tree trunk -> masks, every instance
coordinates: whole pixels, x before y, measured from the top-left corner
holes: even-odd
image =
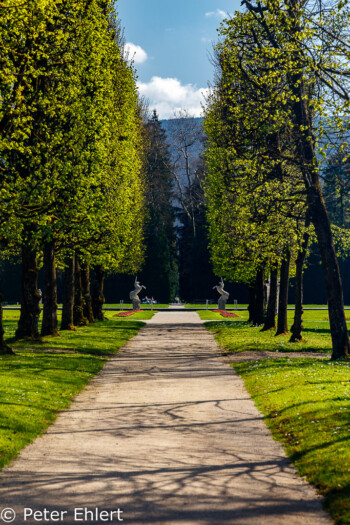
[[[83,262],[81,265],[81,278],[82,282],[83,304],[83,314],[90,324],[95,322],[92,308],[92,301],[90,287],[90,272],[89,263]]]
[[[264,269],[260,268],[257,272],[256,281],[256,303],[255,318],[253,324],[257,326],[261,326],[264,322],[265,306],[264,280]]]
[[[261,331],[266,331],[271,329],[275,329],[276,325],[276,318],[277,296],[277,291],[278,285],[277,287],[278,277],[278,270],[277,266],[271,269],[270,274],[270,289],[269,293],[267,309],[265,317],[264,325]]]
[[[319,248],[321,255],[326,284],[329,316],[333,351],[331,359],[333,360],[345,357],[349,357],[350,343],[345,318],[342,283],[337,258],[334,247],[330,223],[324,201],[322,196],[317,196],[310,206],[312,214],[312,221],[314,225],[318,241]]]
[[[249,310],[249,321],[255,326],[259,326],[263,324],[264,316],[264,307],[265,303],[264,298],[264,270],[258,268],[255,280],[254,287],[250,287],[250,303],[248,308]]]
[[[63,302],[62,313],[62,317],[60,329],[63,330],[75,330],[74,322],[73,318],[74,296],[74,285],[75,263],[75,258],[74,253],[71,257],[67,258],[65,262],[64,281]]]
[[[38,324],[41,310],[40,305],[41,295],[38,290],[38,270],[36,248],[24,245],[22,247],[22,295],[20,319],[19,320],[18,327],[15,334],[17,338],[39,339]]]
[[[303,240],[301,249],[299,252],[296,261],[296,291],[295,306],[294,321],[291,327],[291,335],[290,342],[302,341],[302,333],[303,327],[302,323],[303,307],[303,274],[304,264],[306,256],[308,246],[309,238],[309,234],[307,231],[304,233]],[[305,222],[305,227],[308,228],[310,222],[307,218]]]
[[[2,306],[3,297],[1,293],[0,295],[0,355],[14,355],[14,353],[11,348],[7,345],[4,339],[3,317],[3,304]]]
[[[288,303],[289,274],[290,262],[291,255],[289,250],[286,250],[285,257],[281,263],[280,280],[280,285],[278,305],[278,310],[277,327],[276,336],[288,333],[287,311]]]
[[[295,118],[295,131],[297,152],[301,161],[300,166],[307,194],[308,211],[315,229],[321,256],[327,291],[328,308],[333,351],[331,359],[334,360],[340,358],[349,357],[350,343],[345,317],[342,284],[329,218],[323,196],[319,176],[317,158],[314,149],[314,138],[312,130],[312,117],[306,92],[302,72],[292,76],[291,81],[291,86],[296,96],[293,106]]]
[[[55,241],[50,241],[52,242],[45,243],[43,260],[44,264],[44,284],[43,317],[41,333],[42,336],[49,335],[56,336],[58,335],[57,320],[57,285],[56,272],[55,249]]]
[[[102,321],[105,319],[103,312],[103,306],[105,299],[103,294],[104,278],[104,270],[102,265],[98,265],[94,267],[94,275],[92,297],[92,305],[94,318],[97,320]]]
[[[75,253],[75,271],[74,278],[75,276],[74,283],[74,299],[73,316],[74,326],[84,326],[87,324],[87,320],[84,316],[83,311],[83,298],[82,289],[81,270],[79,256]]]
[[[253,323],[253,318],[254,320],[255,315],[254,311],[256,306],[255,287],[254,285],[250,284],[249,287],[249,303],[248,308],[249,316],[248,321],[249,323]]]

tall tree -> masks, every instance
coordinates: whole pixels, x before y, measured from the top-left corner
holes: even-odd
[[[345,112],[347,105],[340,102],[348,96],[344,85],[347,79],[344,41],[349,11],[343,2],[336,3],[337,11],[327,10],[322,2],[316,11],[312,2],[292,0],[286,2],[254,1],[243,0],[247,11],[241,14],[237,14],[222,27],[221,32],[225,39],[218,47],[225,80],[224,86],[227,92],[222,117],[236,133],[243,132],[243,144],[251,148],[245,150],[234,143],[235,152],[234,157],[240,159],[241,164],[246,164],[247,153],[257,157],[261,167],[270,164],[268,171],[286,193],[296,195],[292,184],[286,185],[295,171],[303,185],[308,209],[318,240],[326,279],[334,359],[348,355],[349,344],[344,313],[341,281],[328,217],[324,202],[320,183],[315,130],[315,117],[328,119],[331,107]],[[281,165],[282,170],[270,169]],[[272,195],[279,200],[279,192]],[[286,174],[282,180],[278,174]],[[229,89],[235,96],[230,98]]]
[[[173,194],[170,155],[165,132],[158,118],[156,111],[154,111],[152,117],[145,126],[147,145],[147,152],[145,162],[145,172],[147,184],[146,198],[148,213],[148,222],[145,234],[146,251],[144,268],[142,272],[142,280],[147,283],[147,291],[160,302],[170,302],[176,295],[178,286],[177,269],[177,252],[174,222]]]

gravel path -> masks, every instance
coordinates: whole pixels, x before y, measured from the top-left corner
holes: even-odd
[[[14,524],[55,523],[71,525],[78,523],[116,523],[164,525],[177,524],[234,525],[319,525],[333,523],[321,509],[321,502],[313,489],[296,475],[279,444],[274,441],[239,378],[220,355],[212,334],[206,331],[195,312],[160,312],[114,357],[75,400],[70,409],[62,413],[46,434],[27,447],[13,464],[0,475],[0,509],[11,506],[17,513]]]

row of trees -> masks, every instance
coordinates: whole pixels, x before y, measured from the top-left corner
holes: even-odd
[[[334,237],[323,195],[322,183],[323,163],[330,135],[345,159],[350,94],[348,90],[350,41],[348,32],[350,12],[346,1],[283,0],[243,0],[244,11],[223,22],[220,31],[221,40],[216,49],[217,78],[206,108],[205,128],[208,139],[206,154],[208,169],[206,189],[212,256],[216,273],[251,283],[251,320],[267,329],[275,326],[276,297],[278,272],[280,276],[279,312],[277,334],[287,331],[286,311],[290,262],[296,262],[296,308],[291,340],[300,340],[302,325],[302,273],[310,235],[316,236],[321,255],[326,283],[333,350],[332,359],[348,356],[350,344],[345,320],[342,286],[334,243]],[[270,276],[270,290],[267,314],[263,320],[263,295],[264,275],[268,272]],[[342,232],[338,227],[336,236],[342,239]]]
[[[63,0],[59,2],[52,0],[17,2],[7,0],[0,2],[0,134],[0,243],[3,256],[15,253],[20,254],[22,262],[22,304],[16,337],[38,338],[39,297],[37,281],[39,257],[43,263],[45,279],[42,335],[55,335],[57,331],[57,309],[56,264],[65,268],[65,290],[61,328],[68,329],[102,315],[104,270],[133,272],[140,266],[143,257],[144,197],[144,179],[142,172],[145,139],[142,123],[142,110],[137,93],[133,68],[123,57],[121,32],[111,0]],[[94,269],[93,302],[91,298],[89,271],[91,265]],[[3,340],[1,327],[1,352],[11,352]]]

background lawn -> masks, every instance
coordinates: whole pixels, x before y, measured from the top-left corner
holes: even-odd
[[[131,315],[124,317],[120,317],[116,315],[116,314],[124,312],[130,312],[130,310],[125,311],[125,310],[120,311],[122,312],[109,311],[105,311],[104,314],[107,319],[122,320],[146,320],[150,319],[155,315],[155,311],[149,311],[143,310],[139,312],[136,312]]]
[[[223,317],[219,312],[215,312],[210,310],[198,310],[197,313],[202,320],[227,320],[227,318]],[[235,313],[240,317],[234,318],[231,319],[235,320],[245,318],[246,318],[245,312],[238,312],[230,311],[230,313]]]
[[[114,304],[104,304],[104,308],[117,308],[119,311],[120,307],[120,303],[116,303]],[[158,308],[168,308],[169,306],[169,304],[155,304],[154,303],[153,308],[157,309]],[[149,304],[141,304],[141,308],[142,310],[146,310],[151,309],[151,305]],[[125,302],[124,304],[123,302],[123,308],[128,308],[128,309],[132,308],[132,304],[130,303]]]

